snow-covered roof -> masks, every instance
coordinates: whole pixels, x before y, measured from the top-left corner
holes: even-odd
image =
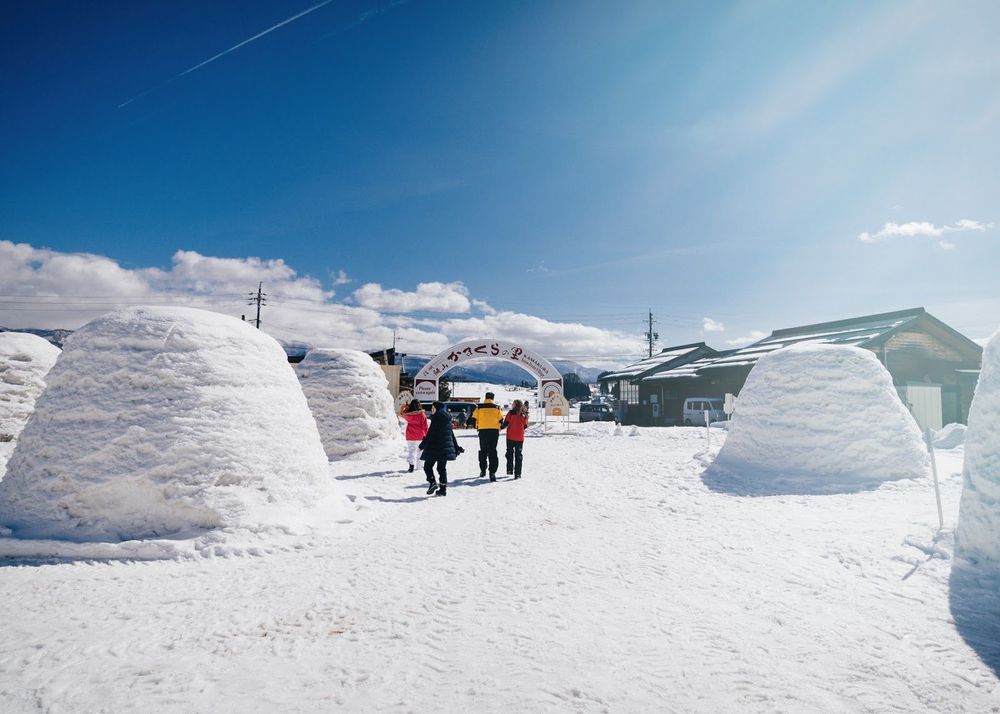
[[[643,378],[643,382],[659,381],[697,376],[697,372],[702,368],[711,364],[718,358],[713,356],[699,359],[663,372],[659,372]]]
[[[601,381],[620,379],[638,378],[645,374],[667,367],[672,363],[684,364],[683,358],[687,357],[700,350],[711,350],[703,343],[694,343],[690,344],[665,348],[653,356],[628,366],[620,370],[603,376]]]
[[[864,347],[882,340],[900,328],[926,314],[922,307],[908,310],[773,331],[771,335],[749,346],[735,350],[727,355],[714,360],[704,368],[711,369],[739,366],[752,366],[763,355],[794,344],[834,344]]]
[[[971,342],[966,338],[926,313],[922,307],[906,310],[865,316],[843,320],[777,330],[767,337],[748,346],[689,362],[672,368],[668,367],[643,378],[643,381],[669,380],[702,375],[709,370],[738,367],[753,367],[762,356],[791,345],[830,344],[864,347],[872,347],[880,344],[901,328],[922,318],[928,318],[948,332],[954,333],[960,341]]]

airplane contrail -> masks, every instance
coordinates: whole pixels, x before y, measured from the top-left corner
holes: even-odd
[[[333,0],[321,0],[323,1],[294,15],[211,57],[181,72],[162,84],[160,87],[199,69],[250,43],[333,2]],[[140,93],[118,105],[119,110],[159,87],[155,87]]]
[[[319,9],[333,2],[333,0],[323,0],[323,1],[282,21],[263,31],[225,50],[206,60],[201,62],[178,74],[177,77],[184,76],[234,51],[239,48],[264,36],[277,29]]]

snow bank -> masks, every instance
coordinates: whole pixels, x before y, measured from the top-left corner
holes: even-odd
[[[964,444],[966,436],[967,427],[964,424],[952,423],[946,425],[941,429],[933,433],[933,444],[935,448],[944,449],[948,449],[955,448]]]
[[[313,349],[298,366],[297,373],[310,408],[316,420],[324,449],[330,458],[337,459],[355,454],[403,449],[403,440],[393,399],[388,390],[387,381],[381,367],[368,355],[360,351],[343,349]]]
[[[982,369],[971,407],[964,455],[963,486],[958,525],[956,531],[956,553],[984,573],[1000,577],[1000,332],[996,332],[984,349]]]
[[[3,475],[5,467],[20,434],[34,409],[35,403],[45,386],[45,378],[60,353],[59,349],[41,337],[32,334],[13,332],[1,332],[0,337],[0,479]]]
[[[752,370],[739,397],[734,420],[713,468],[729,472],[750,486],[804,492],[846,491],[895,479],[923,477],[929,473],[929,459],[917,424],[897,397],[890,375],[871,352],[853,347],[833,345],[803,345],[782,349],[762,357]]]
[[[349,513],[349,502],[336,494],[315,424],[282,347],[269,336],[234,318],[195,309],[142,307],[101,316],[73,334],[47,379],[48,386],[36,403],[36,412],[21,435],[0,490],[0,522],[20,538],[48,538],[83,542],[195,536],[215,528],[302,533],[316,523]]]

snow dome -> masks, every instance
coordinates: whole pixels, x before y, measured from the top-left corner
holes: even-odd
[[[314,421],[282,348],[275,340],[238,319],[196,309],[139,307],[99,317],[72,335],[47,379],[48,386],[36,403],[35,414],[22,433],[0,487],[0,522],[20,538],[48,538],[81,541],[116,541],[169,535],[181,538],[214,527],[293,530],[302,523],[302,507],[328,495],[326,503],[339,504]]]
[[[318,426],[323,445],[329,457],[335,459],[375,449],[394,449],[402,447],[403,442],[393,399],[388,389],[386,378],[380,366],[363,352],[345,349],[315,349],[310,351],[298,366],[297,371],[302,387]]]
[[[792,491],[821,492],[842,491],[894,479],[923,477],[929,473],[929,458],[918,426],[897,396],[889,374],[871,351],[843,345],[814,344],[788,347],[763,356],[750,373],[737,402],[735,417],[715,464],[753,486],[773,487],[779,484]]]
[[[966,433],[962,492],[959,517],[956,533],[956,552],[964,559],[1000,576],[1000,331],[991,338],[984,351],[982,369],[971,406]]]
[[[35,402],[45,386],[45,378],[61,351],[46,340],[34,334],[14,332],[0,332],[0,479],[3,475],[5,465],[24,426],[34,409]]]

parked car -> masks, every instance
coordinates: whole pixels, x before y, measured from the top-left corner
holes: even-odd
[[[614,413],[610,406],[606,404],[597,404],[587,403],[585,404],[580,404],[579,419],[580,423],[592,421],[614,421],[615,417]]]
[[[727,417],[724,411],[724,400],[720,398],[694,397],[685,399],[683,406],[683,424],[688,425],[705,425],[705,412],[709,411],[709,422],[725,421]]]

